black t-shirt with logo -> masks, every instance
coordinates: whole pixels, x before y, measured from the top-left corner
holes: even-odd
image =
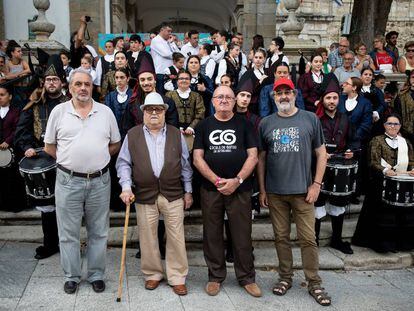
[[[218,176],[222,178],[235,178],[243,166],[247,158],[247,149],[254,148],[258,146],[252,125],[244,118],[236,114],[228,121],[219,121],[213,115],[201,121],[195,129],[195,134],[194,149],[204,149],[204,159],[207,163],[212,171]],[[252,186],[251,176],[243,182],[238,189],[240,191],[246,191],[251,190]],[[216,190],[215,185],[203,177],[203,186],[209,190]]]

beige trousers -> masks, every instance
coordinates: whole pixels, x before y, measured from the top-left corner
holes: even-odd
[[[157,234],[158,223],[160,215],[163,215],[166,231],[166,273],[168,282],[171,286],[185,284],[185,280],[188,273],[188,265],[184,232],[184,200],[180,199],[170,202],[160,193],[155,204],[136,204],[138,230],[139,234],[141,253],[141,270],[145,276],[145,280],[163,280],[163,268],[159,248]]]

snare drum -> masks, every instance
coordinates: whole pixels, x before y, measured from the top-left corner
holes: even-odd
[[[404,174],[405,175],[389,176],[385,176],[383,183],[382,200],[385,204],[389,206],[406,207],[414,207],[414,177]]]
[[[332,160],[327,163],[322,187],[321,192],[328,195],[337,196],[346,196],[350,195],[355,191],[356,187],[356,182],[358,167],[358,162],[354,160]]]
[[[12,149],[8,148],[9,149],[0,149],[0,168],[6,168],[11,166],[14,161],[14,154]]]
[[[26,193],[31,197],[37,199],[49,199],[54,197],[54,193],[56,176],[56,164],[55,159],[43,151],[41,150],[36,150],[37,155],[33,157],[24,157],[19,164],[19,169],[21,174],[24,179],[26,187]]]

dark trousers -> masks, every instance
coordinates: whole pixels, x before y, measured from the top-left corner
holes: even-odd
[[[251,195],[250,191],[233,193],[232,195],[226,196],[217,191],[209,191],[202,187],[201,190],[201,203],[203,219],[203,243],[204,255],[209,272],[209,281],[222,283],[226,277],[225,248],[223,232],[224,218],[224,213],[226,210],[230,227],[231,234],[233,238],[233,242],[234,264],[236,276],[240,285],[243,286],[255,282],[255,272],[253,260],[251,232],[252,232],[252,216],[250,199]]]

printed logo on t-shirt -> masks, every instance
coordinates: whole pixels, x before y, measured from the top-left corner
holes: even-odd
[[[299,152],[299,127],[289,127],[291,128],[273,129],[273,139],[274,145],[273,149],[274,153],[293,152]]]
[[[211,144],[210,149],[214,153],[230,152],[238,148],[235,144],[237,140],[235,133],[235,131],[233,130],[227,129],[229,130],[215,130],[211,132],[209,136],[209,140]]]

